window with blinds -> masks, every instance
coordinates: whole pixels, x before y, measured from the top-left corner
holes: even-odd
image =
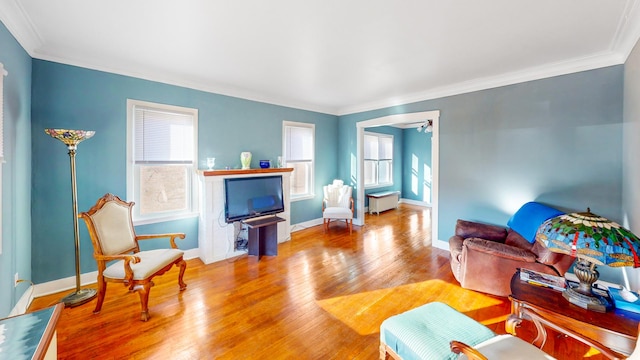
[[[128,198],[135,200],[134,215],[135,223],[154,222],[179,217],[195,215],[197,207],[197,200],[195,178],[197,143],[197,110],[161,104],[157,104],[132,100],[128,100],[129,146],[128,156],[130,165],[128,173]]]
[[[379,187],[393,185],[393,135],[365,132],[364,137],[364,182],[365,188]]]
[[[310,198],[314,196],[313,186],[314,182],[315,124],[283,121],[283,146],[284,162],[286,166],[294,169],[291,176],[291,199],[292,201]]]

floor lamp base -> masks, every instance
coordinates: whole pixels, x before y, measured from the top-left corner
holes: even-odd
[[[97,295],[97,291],[94,289],[80,289],[80,290],[73,292],[61,299],[61,300],[65,305],[65,307],[75,307],[83,304],[88,302],[93,299]]]

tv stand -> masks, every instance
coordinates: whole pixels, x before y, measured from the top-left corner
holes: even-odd
[[[249,255],[257,256],[259,261],[263,255],[272,256],[276,256],[277,254],[278,239],[277,232],[277,223],[287,220],[276,216],[271,216],[257,219],[252,219],[241,221],[249,227],[248,242],[248,251]]]
[[[222,217],[224,213],[224,179],[235,177],[246,177],[272,175],[282,175],[283,182],[284,212],[276,214],[281,218],[286,220],[277,223],[277,231],[278,243],[289,241],[291,232],[290,225],[291,218],[290,207],[290,178],[293,168],[267,168],[269,169],[229,170],[200,171],[200,192],[202,196],[200,203],[200,213],[198,237],[198,245],[199,255],[204,264],[208,264],[226,259],[242,256],[246,254],[246,250],[238,251],[234,245],[237,237],[236,226],[225,223]]]

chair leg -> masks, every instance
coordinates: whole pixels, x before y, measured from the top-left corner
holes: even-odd
[[[103,276],[98,276],[98,290],[97,301],[96,306],[93,312],[94,314],[98,314],[101,310],[103,303],[105,297],[107,284]]]
[[[180,287],[180,291],[181,291],[185,290],[187,286],[185,282],[184,284],[183,278],[186,268],[187,265],[185,260],[181,259],[176,265],[180,267],[179,272],[178,282]]]
[[[141,303],[141,320],[146,322],[149,318],[148,303],[149,295],[152,284],[151,282],[148,282],[139,287],[138,286],[137,291],[139,294],[140,299]]]
[[[350,236],[352,233],[352,229],[353,221],[352,219],[348,219],[347,221],[349,228]]]

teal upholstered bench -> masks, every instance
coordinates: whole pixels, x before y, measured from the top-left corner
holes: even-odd
[[[457,355],[451,352],[450,343],[453,339],[469,345],[474,346],[497,335],[483,325],[443,303],[433,302],[391,317],[383,321],[380,328],[380,353],[381,359],[386,359],[388,354],[397,359],[408,360],[422,360],[431,359],[435,360],[452,359],[457,359]]]

